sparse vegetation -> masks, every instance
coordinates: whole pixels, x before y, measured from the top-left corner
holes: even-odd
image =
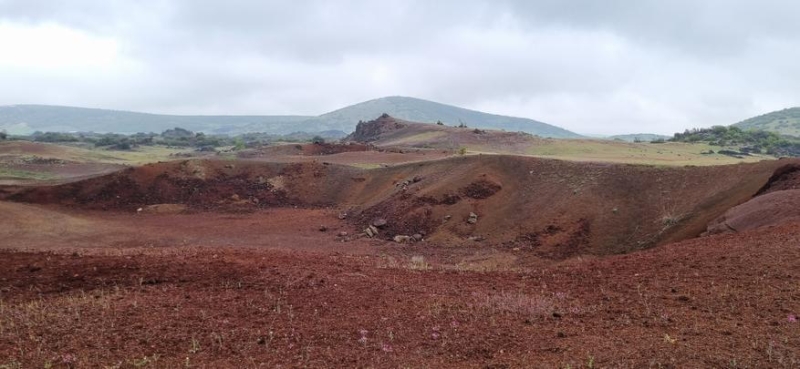
[[[703,142],[713,146],[732,147],[738,148],[738,152],[730,149],[726,151],[721,150],[717,153],[735,156],[746,156],[752,153],[764,153],[775,156],[800,156],[800,139],[762,130],[744,130],[736,126],[727,127],[723,126],[715,126],[710,128],[686,130],[682,133],[676,133],[670,141],[677,142],[698,143]]]

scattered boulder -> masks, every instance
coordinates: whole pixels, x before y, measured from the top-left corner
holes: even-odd
[[[387,222],[388,221],[384,218],[377,218],[372,221],[371,225],[380,228],[386,226]]]
[[[445,222],[449,221],[452,217],[451,215],[445,215],[443,219],[444,219]]]
[[[348,232],[344,231],[342,231],[338,233],[338,236],[341,237],[347,237],[349,235]]]
[[[397,235],[393,238],[395,242],[400,243],[409,243],[412,238],[412,237],[405,235]]]
[[[470,224],[476,224],[478,220],[478,215],[473,212],[470,212],[469,217],[466,221]]]
[[[319,228],[319,231],[322,232],[326,232],[328,229],[325,225],[321,225]]]
[[[377,227],[374,226],[374,225],[370,225],[366,228],[365,228],[364,232],[367,236],[371,238],[376,237],[379,233]]]
[[[416,241],[421,241],[423,239],[423,235],[419,233],[416,233],[412,235],[412,238]]]

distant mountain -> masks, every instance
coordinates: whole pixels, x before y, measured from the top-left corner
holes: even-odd
[[[641,133],[639,134],[629,134],[609,136],[608,139],[616,140],[620,140],[628,142],[648,142],[661,139],[667,140],[673,137],[669,136],[656,134]]]
[[[375,119],[384,113],[400,119],[428,123],[442,122],[453,127],[462,123],[472,128],[483,128],[503,130],[514,132],[520,131],[545,137],[566,138],[582,137],[577,134],[555,126],[529,119],[489,114],[414,98],[396,96],[372,100],[350,106],[318,116],[196,116],[155,114],[99,109],[42,105],[22,105],[0,106],[0,129],[4,129],[13,134],[29,134],[35,131],[72,132],[113,132],[118,133],[159,132],[176,127],[201,132],[232,135],[251,132],[260,132],[272,134],[288,134],[296,132],[318,132],[329,131],[352,132],[359,121],[367,121]]]
[[[754,129],[758,129],[777,133],[785,135],[800,136],[800,107],[790,108],[772,112],[744,120],[733,125],[745,130]]]
[[[241,127],[252,126],[269,128],[270,132],[284,134],[298,131],[297,124],[311,118],[307,116],[195,116],[165,115],[101,109],[42,105],[14,105],[10,106],[0,106],[0,129],[4,129],[13,134],[28,134],[34,131],[73,132],[113,132],[117,133],[160,132],[170,128],[179,127],[194,131],[223,134],[233,134],[244,133]]]
[[[307,122],[326,129],[337,129],[352,132],[359,121],[367,121],[375,119],[384,113],[396,118],[413,122],[434,123],[438,121],[450,126],[456,126],[462,123],[471,128],[484,128],[510,131],[515,132],[520,131],[545,137],[562,138],[577,138],[583,136],[555,126],[530,119],[490,114],[458,107],[410,97],[392,96],[363,102],[321,115]]]

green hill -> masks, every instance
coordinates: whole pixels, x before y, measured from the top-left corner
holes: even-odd
[[[295,132],[310,132],[339,131],[345,134],[353,131],[358,122],[372,120],[384,113],[405,120],[429,123],[441,122],[454,126],[462,123],[475,128],[500,129],[513,132],[520,131],[547,137],[564,138],[581,137],[575,133],[547,124],[529,119],[489,114],[414,98],[402,97],[386,97],[357,104],[317,116],[227,116],[205,116],[169,115],[74,107],[39,105],[22,105],[0,106],[0,129],[19,135],[30,134],[35,131],[70,132],[134,133],[139,132],[160,132],[177,126],[196,132],[232,135],[255,132],[286,135]]]
[[[794,107],[772,112],[751,118],[732,125],[746,130],[758,129],[777,133],[785,135],[800,136],[800,107]]]
[[[310,118],[306,116],[190,116],[151,114],[135,112],[60,106],[38,105],[14,105],[10,106],[0,106],[0,129],[4,129],[13,134],[29,134],[35,131],[70,132],[107,132],[116,133],[161,132],[169,128],[180,127],[193,131],[222,134],[232,134],[245,133],[242,127],[263,127],[274,133],[286,134],[297,131],[297,124]]]
[[[324,114],[308,121],[318,126],[327,129],[340,129],[345,131],[352,132],[359,121],[369,121],[375,119],[384,113],[396,118],[409,121],[427,123],[435,123],[439,121],[449,126],[457,126],[463,123],[472,128],[480,128],[502,130],[514,132],[520,131],[545,137],[562,138],[577,138],[582,136],[555,126],[530,119],[490,114],[458,107],[410,97],[392,96],[367,101]]]

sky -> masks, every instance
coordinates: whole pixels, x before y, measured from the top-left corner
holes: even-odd
[[[416,0],[296,0],[290,1],[130,0],[0,0],[0,105],[27,104],[53,104],[172,114],[215,114],[316,115],[370,99],[393,95],[410,96],[492,113],[531,118],[584,134],[673,133],[689,128],[731,124],[767,112],[800,105],[800,29],[796,20],[800,2],[792,0],[603,0]]]

